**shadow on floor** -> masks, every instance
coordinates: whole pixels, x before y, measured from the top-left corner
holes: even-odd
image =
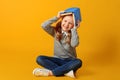
[[[82,69],[78,69],[76,73],[76,78],[80,78],[81,77],[94,75],[96,74],[92,69],[88,69],[85,67],[82,68]],[[83,68],[84,68],[85,69],[83,69]]]

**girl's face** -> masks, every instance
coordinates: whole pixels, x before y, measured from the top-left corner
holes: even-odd
[[[74,27],[74,23],[73,18],[70,14],[69,16],[65,16],[62,20],[61,27],[63,31],[67,32],[73,28]]]

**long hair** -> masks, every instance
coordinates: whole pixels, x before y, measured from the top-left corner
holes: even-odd
[[[57,40],[60,41],[62,38],[62,34],[61,21],[57,23],[55,29],[55,35]],[[69,33],[66,34],[68,34],[66,38],[66,43],[69,43],[70,45],[71,39],[71,30],[67,32]]]

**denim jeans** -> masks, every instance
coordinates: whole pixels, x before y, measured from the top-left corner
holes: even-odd
[[[75,71],[74,72],[79,68],[82,66],[82,61],[80,59],[74,58],[64,58],[66,59],[62,58],[64,59],[54,57],[42,56],[38,56],[36,62],[43,67],[52,71],[53,75],[58,76],[63,76],[63,75],[71,70]]]

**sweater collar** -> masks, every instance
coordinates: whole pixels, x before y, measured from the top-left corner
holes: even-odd
[[[68,33],[62,30],[62,34],[65,34],[67,37]]]

